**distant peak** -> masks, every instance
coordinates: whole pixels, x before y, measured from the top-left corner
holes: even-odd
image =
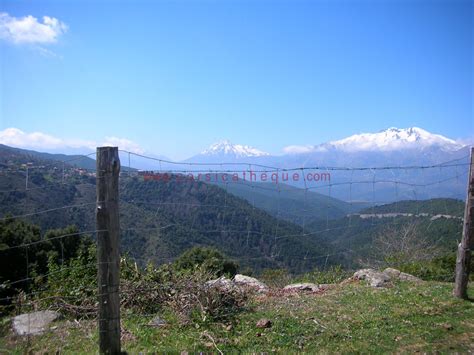
[[[226,139],[223,139],[211,145],[205,150],[200,154],[205,155],[231,155],[238,158],[248,157],[252,157],[265,156],[269,154],[250,146],[246,145],[234,144],[230,141]]]
[[[419,127],[400,128],[394,127],[390,127],[376,133],[366,133],[358,134],[336,141],[328,142],[334,147],[345,150],[395,150],[409,148],[422,148],[430,146],[439,146],[448,149],[458,149],[462,146],[453,140],[441,135],[431,133]]]
[[[366,133],[356,134],[339,140],[333,141],[315,146],[292,146],[285,148],[285,152],[294,154],[333,150],[337,150],[350,152],[363,151],[392,151],[408,149],[424,149],[430,147],[437,147],[447,151],[453,151],[462,148],[464,145],[441,135],[431,133],[421,128],[412,126],[414,127],[404,128],[390,127],[375,133]]]
[[[426,133],[430,133],[425,130],[421,128],[417,127],[414,126],[414,127],[403,128],[391,127],[382,130],[377,133],[390,132],[398,132],[419,133],[421,132]]]

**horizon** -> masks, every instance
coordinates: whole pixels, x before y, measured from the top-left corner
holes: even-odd
[[[317,143],[313,145],[297,145],[285,146],[276,154],[270,153],[257,147],[230,141],[230,140],[223,138],[196,152],[188,152],[184,158],[180,159],[175,159],[164,154],[158,154],[154,152],[142,150],[136,143],[115,137],[106,137],[103,142],[94,142],[77,139],[70,143],[58,137],[54,137],[41,132],[24,132],[16,128],[10,127],[0,132],[0,144],[11,147],[53,154],[80,155],[93,153],[98,146],[116,146],[125,152],[154,157],[160,160],[168,160],[178,162],[183,161],[201,155],[212,155],[212,148],[217,146],[228,145],[238,149],[242,148],[251,150],[259,154],[254,157],[280,157],[310,153],[316,153],[321,152],[319,146],[336,143],[365,134],[374,135],[387,132],[391,130],[408,131],[413,130],[420,130],[430,135],[430,139],[433,136],[448,140],[450,144],[454,144],[460,147],[460,149],[474,145],[474,138],[460,139],[454,139],[435,133],[427,131],[420,127],[409,127],[403,128],[391,127],[375,132],[368,132],[358,133],[336,140]],[[368,148],[364,149],[356,149],[354,152],[367,150],[368,151],[375,148]],[[379,148],[380,152],[385,149]],[[388,148],[389,151],[395,148]]]
[[[84,146],[102,143],[120,146],[128,150],[166,156],[174,160],[182,160],[200,152],[216,142],[226,139],[236,144],[247,145],[274,155],[281,155],[286,147],[315,145],[362,133],[375,133],[390,127],[418,127],[457,141],[472,142],[474,138],[473,91],[473,2],[468,0],[448,1],[392,1],[376,3],[369,1],[330,2],[316,1],[232,1],[120,2],[92,3],[87,1],[55,2],[56,1],[2,1],[0,13],[1,86],[0,133],[12,127],[40,139],[46,137],[55,145]]]

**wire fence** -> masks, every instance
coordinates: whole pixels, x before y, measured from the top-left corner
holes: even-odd
[[[431,239],[418,244],[407,240],[407,247],[417,246],[433,253],[455,248],[461,236],[462,222],[462,202],[457,200],[464,197],[469,164],[467,156],[438,164],[424,165],[357,167],[318,166],[284,167],[235,162],[174,162],[121,150],[123,168],[120,177],[120,231],[122,262],[121,285],[106,285],[108,290],[120,288],[123,319],[136,317],[127,307],[141,309],[140,318],[156,317],[156,310],[145,303],[160,298],[171,286],[157,282],[146,285],[146,264],[151,261],[157,267],[175,261],[181,253],[192,246],[208,246],[215,247],[240,264],[241,269],[258,276],[266,269],[285,269],[295,275],[317,270],[324,271],[340,265],[349,270],[383,261],[370,259],[385,257],[376,241],[393,239],[404,226],[415,225]],[[36,165],[10,164],[0,168],[0,228],[0,263],[3,269],[0,281],[0,310],[3,314],[22,313],[47,308],[71,315],[100,321],[95,300],[100,296],[96,279],[98,263],[91,251],[96,247],[97,234],[106,231],[95,227],[95,211],[102,202],[96,196],[97,170],[75,166],[91,154],[64,161]],[[144,161],[148,162],[146,170],[133,169]],[[144,302],[136,301],[144,294],[157,294],[144,298]],[[403,248],[400,244],[393,243],[392,248]],[[38,224],[40,228],[31,227],[27,223]]]

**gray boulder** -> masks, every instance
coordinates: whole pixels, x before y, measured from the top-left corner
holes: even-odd
[[[268,291],[268,287],[263,283],[255,278],[249,276],[238,274],[234,276],[233,282],[237,285],[243,287],[249,288],[257,291],[261,293],[267,292]]]
[[[40,334],[48,330],[51,323],[60,317],[60,314],[54,311],[40,311],[36,312],[23,314],[13,317],[13,329],[16,334],[21,336],[28,335],[35,335]]]
[[[305,291],[316,292],[320,290],[321,288],[317,285],[313,283],[294,283],[296,284],[291,284],[284,287],[283,289],[284,291],[293,292],[298,292]]]
[[[372,287],[383,287],[388,282],[392,280],[396,280],[416,282],[422,282],[422,280],[412,275],[405,273],[393,268],[387,268],[382,272],[372,269],[361,269],[354,273],[354,278],[361,280],[367,280]]]
[[[419,278],[407,273],[401,272],[399,276],[399,279],[403,281],[420,282],[424,281],[423,280]]]
[[[356,271],[354,274],[354,278],[355,278],[359,280],[367,280],[372,287],[382,287],[386,285],[390,280],[391,278],[387,274],[377,271],[373,269],[363,269]]]
[[[392,268],[387,268],[382,272],[391,278],[392,279],[398,279],[401,273],[399,270]]]
[[[205,286],[210,287],[215,287],[221,290],[228,291],[235,287],[233,281],[229,279],[224,276],[221,276],[220,278],[208,281],[205,284]]]
[[[423,281],[419,278],[407,273],[405,273],[393,268],[387,268],[382,272],[387,275],[392,279],[394,280],[398,279],[404,281],[418,282],[422,282]]]

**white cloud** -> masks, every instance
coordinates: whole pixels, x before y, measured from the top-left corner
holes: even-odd
[[[144,154],[144,150],[136,143],[128,139],[115,137],[105,137],[102,143],[87,140],[77,139],[71,139],[67,140],[40,132],[27,133],[17,128],[8,128],[0,131],[0,144],[21,148],[45,151],[62,152],[67,153],[73,150],[77,152],[81,151],[84,153],[94,151],[97,146],[117,146],[121,149],[140,154]]]
[[[1,11],[0,16],[0,38],[16,44],[47,44],[56,43],[59,37],[68,30],[68,26],[64,23],[53,17],[45,16],[42,18],[42,22],[30,15],[19,18],[11,16],[7,13]]]
[[[105,141],[100,145],[103,146],[118,146],[121,150],[125,150],[131,152],[139,154],[144,154],[144,150],[136,143],[130,140],[124,138],[112,137],[105,137]]]

